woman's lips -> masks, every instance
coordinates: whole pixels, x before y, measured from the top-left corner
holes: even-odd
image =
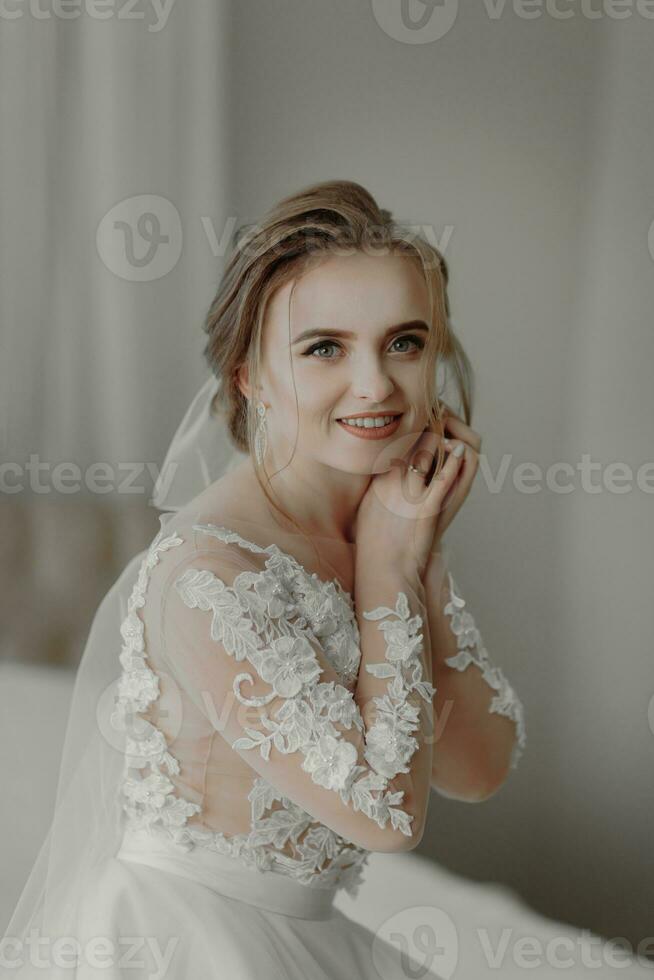
[[[400,415],[389,423],[380,427],[372,426],[368,427],[349,425],[338,418],[336,421],[341,428],[353,436],[363,439],[379,440],[387,437],[395,432],[401,421],[402,416]]]

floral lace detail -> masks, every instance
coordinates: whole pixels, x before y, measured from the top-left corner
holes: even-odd
[[[177,841],[184,847],[202,846],[238,859],[251,868],[257,870],[270,870],[292,877],[309,886],[320,888],[343,888],[354,898],[363,879],[363,869],[369,858],[370,852],[347,840],[321,823],[295,803],[280,793],[263,778],[257,777],[248,796],[251,806],[251,831],[244,833],[227,836],[220,832],[193,826],[186,828],[183,841]],[[284,846],[292,844],[293,856],[284,853]],[[282,804],[280,809],[271,809],[276,801]]]
[[[136,610],[144,606],[150,574],[164,552],[185,542],[177,533],[166,537],[164,528],[156,536],[142,562],[121,629],[123,644],[120,656],[122,671],[111,721],[114,728],[126,734],[122,804],[130,825],[173,840],[182,850],[203,846],[233,857],[255,870],[274,870],[317,888],[342,887],[355,898],[370,853],[322,824],[260,777],[255,778],[248,799],[251,805],[251,830],[231,836],[187,823],[188,818],[201,812],[201,807],[180,797],[168,776],[180,774],[179,762],[168,752],[164,734],[140,715],[159,697],[159,678],[146,663],[143,622]],[[198,528],[253,551],[270,553],[274,572],[243,573],[243,587],[250,576],[259,586],[258,622],[265,626],[268,615],[285,613],[289,604],[298,612],[299,620],[321,640],[322,648],[344,683],[356,681],[360,657],[358,628],[349,594],[337,582],[325,582],[306,572],[298,562],[272,545],[264,550],[223,528],[202,525]],[[282,852],[288,842],[293,846],[294,857]],[[282,808],[272,809],[276,801]]]
[[[188,818],[199,811],[200,807],[176,796],[169,774],[179,774],[180,768],[176,759],[168,752],[165,735],[140,715],[159,695],[159,679],[146,663],[143,621],[136,611],[144,606],[151,571],[159,561],[161,553],[183,543],[183,539],[174,533],[166,537],[163,527],[155,538],[141,565],[137,579],[128,602],[128,613],[121,626],[123,644],[119,659],[123,669],[119,680],[115,705],[111,718],[112,727],[126,735],[123,789],[123,808],[136,826],[147,827],[157,824],[172,831],[183,826]],[[150,772],[147,776],[133,776],[132,769],[141,772],[149,768]]]
[[[408,699],[414,692],[431,705],[436,690],[428,681],[423,680],[421,654],[423,650],[422,634],[418,632],[424,622],[418,613],[411,618],[406,594],[400,592],[394,610],[384,606],[362,614],[368,620],[386,619],[377,628],[385,633],[386,646],[385,663],[367,665],[366,670],[378,678],[391,678],[388,693],[381,697],[372,698],[378,709],[376,721],[367,732],[364,756],[374,770],[389,779],[401,772],[410,772],[408,763],[418,746],[418,742],[410,733],[419,729],[420,707]],[[394,620],[388,621],[387,616],[396,616]]]
[[[450,599],[444,608],[444,613],[450,616],[450,628],[456,636],[459,651],[455,656],[445,659],[446,663],[460,671],[464,671],[472,662],[481,669],[484,679],[497,693],[489,707],[489,712],[503,715],[510,718],[516,724],[517,738],[512,751],[511,768],[515,769],[526,744],[526,731],[523,705],[512,687],[503,674],[500,668],[493,666],[471,613],[465,609],[466,602],[457,592],[452,574],[448,572]]]
[[[285,629],[281,614],[296,615],[295,625],[300,628],[310,626],[313,635],[319,642],[327,658],[346,686],[354,683],[358,675],[361,657],[359,632],[351,594],[344,589],[338,580],[324,581],[315,573],[309,573],[294,557],[283,552],[274,544],[263,547],[247,540],[227,528],[209,523],[192,525],[194,529],[215,537],[225,543],[235,543],[251,552],[268,555],[265,572],[245,573],[238,578],[246,591],[251,584],[256,583],[256,593],[264,604],[249,609],[256,617],[256,629],[262,629],[266,638],[266,622],[271,618],[279,620],[280,628]],[[247,609],[248,595],[245,599]]]
[[[382,828],[388,823],[410,837],[412,817],[398,806],[405,793],[387,791],[389,779],[410,769],[407,764],[419,743],[410,734],[418,728],[419,708],[408,699],[414,692],[430,704],[436,690],[422,678],[420,615],[410,618],[407,596],[399,592],[395,610],[383,606],[362,615],[371,621],[395,615],[396,619],[377,626],[386,634],[386,663],[367,665],[367,670],[379,678],[392,678],[386,695],[373,699],[378,709],[376,720],[367,733],[365,756],[371,768],[357,764],[358,753],[354,745],[343,737],[334,724],[364,730],[363,719],[351,691],[339,684],[319,682],[322,671],[310,641],[317,638],[306,614],[306,586],[300,585],[300,602],[287,582],[288,575],[296,577],[301,566],[271,547],[265,571],[240,573],[229,587],[210,571],[188,568],[174,584],[186,606],[213,612],[210,634],[237,662],[247,660],[272,690],[267,695],[249,699],[241,691],[241,683],[253,684],[253,676],[247,671],[236,676],[232,687],[240,704],[263,706],[280,697],[285,700],[274,716],[261,716],[266,732],[245,728],[247,737],[238,738],[231,747],[238,750],[258,749],[262,758],[268,761],[272,747],[285,754],[300,751],[304,757],[301,765],[316,784],[338,792],[343,802],[366,814]]]

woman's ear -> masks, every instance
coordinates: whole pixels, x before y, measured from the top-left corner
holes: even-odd
[[[260,385],[258,392],[253,391],[249,376],[249,367],[246,361],[234,372],[235,383],[247,401],[258,400],[263,397]]]
[[[247,400],[250,400],[249,369],[247,362],[244,362],[236,371],[234,376],[235,378],[236,385],[240,391]]]

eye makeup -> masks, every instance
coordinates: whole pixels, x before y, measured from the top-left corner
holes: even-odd
[[[341,346],[331,339],[325,339],[310,346],[301,356],[308,357],[312,356],[315,351],[324,348]],[[422,338],[412,334],[405,334],[397,337],[393,339],[391,346],[397,342],[409,340],[416,345],[414,349],[419,351],[424,349],[425,343]],[[394,353],[403,354],[410,354],[414,352],[410,350],[408,351],[397,351]],[[331,360],[337,359],[333,357],[320,357],[314,359]]]

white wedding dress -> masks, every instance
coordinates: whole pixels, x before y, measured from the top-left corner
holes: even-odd
[[[380,643],[385,646],[377,676],[389,678],[381,725],[368,733],[364,758],[358,758],[351,736],[363,721],[353,697],[362,657],[352,597],[336,578],[328,580],[306,570],[290,550],[261,542],[261,529],[244,522],[226,527],[198,510],[161,516],[162,527],[143,558],[121,628],[120,676],[112,722],[126,739],[120,802],[121,838],[117,852],[100,866],[81,901],[77,934],[83,950],[98,936],[112,944],[113,958],[80,957],[77,978],[153,977],[240,980],[366,980],[407,976],[407,955],[334,908],[333,899],[340,888],[355,896],[365,870],[372,843],[395,841],[410,832],[410,818],[398,793],[388,791],[388,780],[414,753],[418,695],[407,678],[415,679],[421,620],[400,595],[393,610],[386,603],[365,618],[379,619]],[[515,720],[517,733],[513,766],[525,743],[522,705],[499,669],[493,667],[451,578],[450,622],[458,637],[459,652],[450,665],[459,671],[476,662],[496,692],[491,708]],[[257,724],[259,710],[251,705],[265,705],[267,720]],[[411,976],[437,977],[416,966]]]

